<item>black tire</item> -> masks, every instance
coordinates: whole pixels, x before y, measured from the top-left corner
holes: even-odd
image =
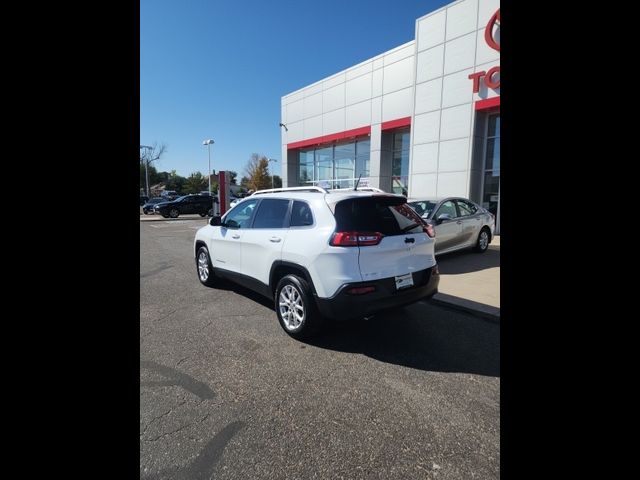
[[[165,218],[169,218],[169,215],[165,214],[162,214],[162,217]]]
[[[203,212],[199,213],[200,216],[204,218],[207,214],[205,213],[201,213]]]
[[[147,209],[143,209],[143,213],[146,215],[148,215],[148,210]]]
[[[475,249],[476,253],[484,253],[488,248],[491,237],[490,230],[485,227],[480,230],[476,244]]]
[[[208,210],[207,215],[207,216],[212,217],[213,217],[213,208],[212,208]]]
[[[179,211],[177,208],[172,208],[169,212],[169,216],[172,218],[178,218],[180,212]]]
[[[306,339],[317,333],[320,329],[323,323],[323,319],[313,299],[309,285],[304,279],[296,275],[291,274],[285,276],[278,282],[275,293],[274,300],[276,313],[281,326],[286,333],[292,337],[298,339]],[[288,318],[292,311],[299,312],[299,307],[294,307],[293,303],[302,305],[302,317],[301,321],[296,315],[292,320]],[[289,297],[288,305],[281,307],[280,302],[281,294],[283,294],[285,300]],[[285,311],[287,319],[283,318],[283,314],[281,310]]]
[[[196,260],[195,258],[196,267],[196,272],[198,276],[199,281],[204,285],[210,287],[214,287],[216,283],[215,273],[212,266],[208,250],[205,246],[200,246],[196,254]],[[202,262],[206,259],[206,264]]]

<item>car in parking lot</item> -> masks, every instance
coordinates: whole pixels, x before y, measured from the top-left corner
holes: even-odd
[[[209,224],[196,232],[193,251],[198,279],[206,286],[215,287],[221,278],[228,279],[252,289],[275,302],[276,315],[285,332],[295,338],[305,338],[316,332],[325,318],[350,318],[370,316],[384,309],[399,307],[432,297],[437,291],[439,274],[434,254],[434,232],[432,226],[421,219],[406,203],[406,197],[374,191],[329,191],[320,187],[295,187],[259,191],[239,202],[222,217],[213,217]]]
[[[213,196],[195,195],[186,195],[178,198],[172,201],[159,203],[154,206],[154,213],[157,213],[161,215],[165,218],[176,218],[182,214],[198,214],[202,217],[213,215]]]
[[[495,229],[495,218],[493,214],[476,203],[466,198],[457,197],[412,199],[407,203],[424,220],[432,225],[436,234],[435,254],[442,254],[473,247],[476,252],[482,253],[486,251],[493,238]]]
[[[142,206],[143,212],[145,215],[154,213],[154,206],[162,202],[166,202],[166,200],[159,197],[154,197],[156,198],[151,198],[146,201]]]

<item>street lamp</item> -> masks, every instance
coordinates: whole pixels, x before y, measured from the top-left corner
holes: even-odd
[[[272,190],[274,187],[274,172],[272,169]],[[279,161],[277,159],[269,158],[268,157],[268,162],[275,162]]]
[[[208,168],[209,189],[209,193],[212,194],[211,184],[211,180],[210,149],[210,145],[215,143],[213,139],[208,139],[203,141],[203,145],[207,145],[208,149],[208,161],[209,159]]]
[[[149,185],[148,168],[149,158],[148,160],[149,150],[153,149],[154,148],[150,146],[140,145],[140,149],[147,149],[147,153],[148,154],[144,155],[145,165],[146,188],[146,194],[148,198],[149,196]]]

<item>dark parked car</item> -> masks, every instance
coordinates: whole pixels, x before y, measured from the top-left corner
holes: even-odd
[[[153,211],[154,205],[155,205],[162,202],[166,202],[166,200],[159,197],[155,197],[157,198],[152,198],[150,199],[142,206],[144,215],[145,214],[154,214],[154,209]]]
[[[203,217],[213,215],[213,200],[211,196],[197,195],[186,195],[169,202],[163,202],[155,205],[154,211],[160,214],[165,218],[176,218],[181,214],[198,214]]]
[[[150,199],[147,196],[141,195],[140,196],[140,206],[142,206]]]

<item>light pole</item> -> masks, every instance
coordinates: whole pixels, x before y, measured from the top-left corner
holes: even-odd
[[[209,193],[212,194],[211,185],[211,172],[210,151],[210,145],[215,143],[213,139],[208,139],[203,141],[203,145],[207,145],[208,151],[208,165]]]
[[[274,185],[274,173],[272,169],[272,189],[275,188]],[[268,162],[275,162],[279,161],[277,159],[269,158],[268,157]]]
[[[147,149],[147,154],[143,157],[145,162],[145,166],[146,188],[146,194],[148,198],[149,196],[149,185],[148,168],[149,158],[148,160],[149,150],[153,149],[154,148],[150,146],[140,145],[140,149]]]

